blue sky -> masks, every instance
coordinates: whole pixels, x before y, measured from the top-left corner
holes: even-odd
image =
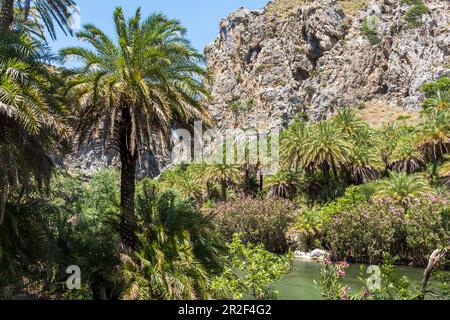
[[[161,12],[165,14],[170,18],[175,18],[181,20],[182,24],[188,29],[188,37],[191,41],[194,47],[203,52],[205,45],[213,41],[218,33],[220,19],[226,16],[233,11],[241,7],[245,7],[251,9],[258,9],[263,7],[269,0],[76,0],[81,13],[81,24],[92,23],[110,35],[114,35],[114,31],[112,17],[115,7],[122,6],[127,16],[132,15],[135,11],[137,7],[141,7],[143,16],[156,12]],[[74,37],[67,37],[60,33],[56,42],[50,44],[55,51],[67,46],[79,45],[78,40]]]

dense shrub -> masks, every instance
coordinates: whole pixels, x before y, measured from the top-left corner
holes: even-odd
[[[96,290],[104,291],[105,282],[111,281],[111,271],[118,262],[116,258],[116,245],[118,237],[115,227],[119,211],[118,206],[118,180],[116,171],[107,169],[94,174],[90,182],[84,182],[78,177],[59,172],[54,175],[51,186],[51,191],[46,195],[34,195],[17,204],[8,206],[6,223],[0,227],[0,297],[13,298],[20,296],[31,298],[89,299],[94,297]],[[65,269],[71,265],[78,265],[83,272],[82,283],[83,290],[68,291],[64,284],[68,276]]]
[[[184,199],[171,190],[156,195],[151,186],[143,186],[138,195],[138,213],[140,224],[139,240],[140,246],[137,252],[129,256],[122,256],[123,264],[123,278],[125,282],[125,289],[122,294],[122,298],[146,300],[150,299],[211,299],[215,295],[210,284],[213,275],[218,275],[222,272],[223,256],[225,249],[225,244],[210,222],[195,209],[191,200]]]
[[[323,225],[324,239],[334,256],[340,259],[348,258],[356,262],[373,263],[378,263],[382,260],[383,254],[387,253],[393,256],[399,256],[402,262],[413,262],[417,265],[425,265],[429,255],[434,249],[447,244],[450,234],[448,227],[448,220],[449,212],[448,200],[437,196],[424,196],[413,200],[407,210],[389,198],[372,202],[363,203],[352,209],[343,211],[332,216]]]
[[[273,252],[283,252],[287,250],[289,246],[286,236],[289,226],[295,219],[295,207],[290,201],[279,199],[257,199],[244,197],[237,200],[237,201],[220,204],[210,211],[213,214],[215,223],[226,239],[231,242],[233,234],[238,233],[242,234],[242,241],[252,243],[263,243],[266,249]]]
[[[303,209],[298,216],[295,223],[291,229],[292,233],[296,238],[298,248],[305,251],[311,250],[321,246],[323,224],[330,219],[333,215],[343,211],[350,210],[359,204],[367,202],[371,197],[375,190],[374,183],[370,183],[357,186],[352,186],[346,189],[344,196],[341,197],[334,201],[322,206]]]

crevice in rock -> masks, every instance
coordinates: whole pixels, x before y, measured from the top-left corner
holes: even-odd
[[[262,49],[261,45],[259,43],[256,45],[251,47],[247,53],[245,57],[245,62],[247,65],[251,64],[252,61],[256,61],[257,58]]]
[[[293,75],[293,76],[296,81],[301,82],[306,80],[310,77],[310,73],[306,70],[302,68],[298,68],[292,71]]]

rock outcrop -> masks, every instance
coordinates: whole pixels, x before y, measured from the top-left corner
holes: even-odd
[[[369,115],[373,115],[372,109],[383,106],[384,110],[394,107],[401,110],[417,110],[423,97],[419,90],[422,84],[450,72],[450,0],[423,0],[428,12],[418,15],[416,24],[412,27],[405,17],[412,7],[407,1],[393,0],[277,0],[260,10],[239,9],[220,22],[220,32],[215,41],[205,49],[208,72],[207,86],[211,93],[211,99],[207,106],[216,123],[217,129],[222,132],[233,128],[265,130],[279,129],[287,126],[297,114],[302,113],[312,120],[319,120],[329,116],[344,106],[371,107]],[[116,162],[114,157],[106,155],[94,148],[71,156],[68,166],[88,174],[103,164]],[[170,163],[168,155],[146,155],[139,170],[141,176],[147,174],[154,176]],[[376,116],[382,116],[384,111]]]
[[[404,18],[411,6],[399,0],[377,0],[350,15],[341,8],[341,1],[318,0],[314,1],[302,1],[288,13],[278,14],[267,8],[254,11],[241,8],[220,22],[220,32],[215,42],[208,46],[205,51],[209,75],[208,87],[213,95],[209,108],[219,128],[223,130],[236,127],[262,130],[285,127],[299,112],[304,112],[312,121],[325,118],[344,106],[357,106],[362,108],[366,102],[375,101],[409,110],[417,109],[422,96],[419,90],[422,84],[450,72],[450,2],[446,0],[423,1],[430,11],[420,16],[416,27],[412,28]]]

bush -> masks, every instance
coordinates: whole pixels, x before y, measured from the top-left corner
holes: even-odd
[[[235,299],[242,299],[245,294],[253,296],[256,300],[265,300],[278,298],[278,291],[273,290],[271,287],[274,282],[278,280],[288,271],[292,257],[291,253],[284,256],[275,255],[265,250],[262,244],[258,245],[254,245],[250,244],[246,245],[242,242],[240,234],[235,234],[232,241],[228,246],[230,262],[222,275],[214,279],[212,285],[217,292],[222,292],[223,296]]]
[[[372,45],[376,45],[381,42],[378,36],[377,30],[370,27],[368,21],[364,21],[362,25],[362,29],[361,30],[362,32],[366,37]]]
[[[152,186],[143,185],[138,198],[137,215],[139,219],[139,250],[130,256],[122,256],[123,266],[124,291],[121,298],[146,300],[151,299],[210,299],[214,297],[214,293],[210,285],[212,277],[222,273],[222,261],[225,251],[225,244],[210,222],[197,211],[193,205],[192,201],[184,199],[171,190],[156,195]]]
[[[408,4],[413,5],[407,11],[404,16],[405,21],[408,23],[406,28],[414,28],[418,27],[422,25],[422,23],[419,19],[425,14],[429,13],[430,11],[426,5],[424,4],[422,0],[410,0],[406,1]]]
[[[116,259],[118,235],[116,231],[118,208],[118,176],[114,170],[102,170],[93,176],[89,182],[84,182],[78,177],[57,172],[52,180],[51,191],[48,195],[37,194],[25,199],[21,203],[8,206],[7,219],[0,229],[0,297],[14,298],[19,295],[27,297],[40,298],[58,297],[64,299],[88,299],[96,296],[92,289],[103,285],[109,281],[113,267],[118,263]],[[83,272],[82,283],[83,291],[69,292],[64,284],[68,276],[65,269],[70,265],[78,265]],[[3,288],[7,288],[10,294],[5,294]]]
[[[335,257],[339,259],[349,258],[353,261],[372,264],[381,262],[383,256],[386,252],[392,256],[399,256],[402,262],[408,263],[412,262],[416,265],[425,265],[429,255],[434,249],[446,244],[450,235],[448,224],[449,207],[448,200],[437,196],[426,196],[414,199],[406,212],[405,208],[386,198],[379,201],[363,203],[352,209],[346,210],[332,216],[324,225],[323,229],[325,242]]]
[[[357,186],[352,186],[346,189],[344,196],[324,206],[305,209],[299,214],[295,223],[292,228],[292,231],[297,234],[297,244],[301,250],[311,250],[321,246],[321,242],[323,234],[322,230],[324,223],[330,219],[334,215],[343,211],[349,210],[362,203],[366,203],[371,197],[375,190],[374,183],[370,183]]]
[[[295,207],[290,201],[279,199],[257,199],[244,197],[234,201],[220,204],[213,209],[211,213],[214,215],[214,221],[218,228],[223,234],[227,241],[231,241],[234,233],[241,233],[243,241],[247,243],[263,243],[266,249],[273,252],[285,252],[289,246],[286,236],[290,224],[294,221],[295,213]]]
[[[363,289],[353,294],[349,285],[343,284],[346,276],[346,271],[349,266],[346,262],[342,262],[334,263],[327,259],[322,264],[319,280],[314,282],[320,289],[325,300],[416,300],[420,298],[420,292],[417,287],[410,282],[406,277],[401,277],[396,271],[394,264],[395,260],[387,255],[383,257],[383,263],[376,269],[372,269],[370,278],[366,276],[368,270],[363,265],[361,268],[361,275],[359,278],[363,285]]]

